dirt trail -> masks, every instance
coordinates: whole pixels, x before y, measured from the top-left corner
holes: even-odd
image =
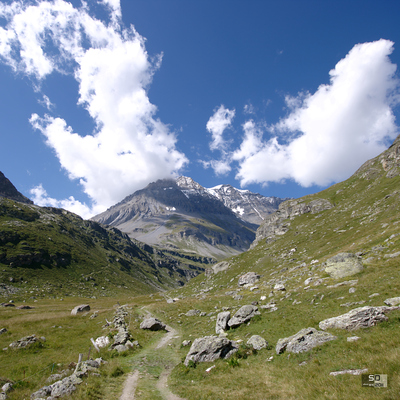
[[[171,373],[171,369],[165,369],[161,374],[159,378],[156,382],[156,387],[162,396],[164,400],[185,400],[172,393],[169,389],[167,383],[168,377]],[[129,375],[124,384],[123,392],[119,399],[120,400],[135,400],[135,393],[139,377],[139,371],[135,370]],[[167,325],[166,327],[167,333],[151,348],[160,349],[168,345],[171,340],[174,339],[179,338],[177,331],[173,328]],[[152,315],[146,310],[144,311],[150,316]]]

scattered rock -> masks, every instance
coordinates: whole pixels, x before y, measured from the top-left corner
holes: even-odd
[[[274,289],[275,290],[281,291],[285,291],[286,290],[284,285],[280,283],[276,283],[278,284],[275,284]]]
[[[326,332],[319,331],[314,328],[305,328],[300,331],[296,334],[287,338],[279,339],[276,346],[276,353],[280,354],[286,351],[294,353],[306,352],[317,346],[329,341],[336,339],[336,337]]]
[[[244,323],[248,322],[250,319],[256,315],[260,315],[260,312],[258,311],[258,307],[253,305],[245,305],[240,308],[228,322],[228,326],[233,328],[239,326]]]
[[[190,310],[184,315],[189,316],[196,316],[200,314],[201,312],[202,311],[195,309],[191,309],[193,310]]]
[[[110,343],[110,341],[108,337],[106,336],[103,336],[96,338],[95,343],[97,347],[102,348],[107,347]]]
[[[399,304],[400,304],[400,297],[396,297],[392,298],[388,298],[383,302],[389,306],[395,306]]]
[[[90,311],[90,306],[87,304],[82,304],[84,305],[79,305],[74,308],[71,312],[71,315],[77,315],[77,314]]]
[[[163,330],[165,330],[166,326],[166,325],[156,318],[151,317],[146,319],[140,324],[140,328],[142,329],[146,329],[154,331]]]
[[[380,322],[385,321],[388,319],[384,313],[399,309],[400,307],[388,307],[384,306],[378,307],[366,306],[354,309],[345,314],[324,320],[319,323],[319,327],[324,330],[329,329],[338,329],[355,330],[361,328],[365,328],[373,326]]]
[[[239,277],[238,284],[240,286],[248,285],[252,285],[260,279],[260,275],[254,272],[249,272]]]
[[[10,348],[23,348],[31,345],[36,342],[40,341],[40,339],[36,337],[36,335],[32,334],[34,335],[27,336],[20,339],[14,342],[9,345]],[[43,342],[43,339],[41,338]]]
[[[184,340],[182,343],[182,347],[186,347],[190,345],[191,345],[192,341],[191,343],[191,340]]]
[[[360,337],[356,336],[351,336],[353,337],[349,337],[347,338],[347,342],[354,342],[360,339]]]
[[[225,311],[227,312],[222,312],[218,314],[216,324],[216,333],[219,334],[223,332],[229,328],[228,323],[228,322],[230,319],[231,315],[229,311]]]
[[[363,267],[362,262],[355,254],[351,253],[340,253],[327,260],[327,265],[325,270],[331,277],[335,279],[339,279],[344,277],[353,275],[363,271]]]
[[[363,374],[368,372],[368,369],[346,369],[348,370],[336,371],[330,372],[331,377],[332,376],[335,376],[344,374],[359,375]]]
[[[349,290],[349,294],[355,293],[356,289],[357,288],[351,287]]]
[[[268,342],[265,339],[258,335],[254,335],[250,337],[250,338],[247,342],[247,344],[252,346],[255,350],[260,350],[267,347],[268,346]]]
[[[7,331],[7,329],[6,328],[2,328],[1,330],[0,328],[0,334],[6,333]]]
[[[16,309],[34,309],[34,307],[27,305],[20,305],[22,306],[17,306]]]
[[[353,286],[358,283],[358,280],[348,280],[350,281],[345,281],[332,285],[328,285],[327,287],[328,289],[335,288],[345,285],[348,285]]]
[[[188,367],[189,361],[198,362],[204,362],[213,361],[219,358],[228,358],[238,350],[238,346],[235,342],[228,339],[224,337],[210,336],[205,336],[207,337],[198,338],[194,341],[185,359],[184,364]]]
[[[1,306],[6,307],[15,307],[15,304],[9,302],[7,303],[1,303]]]

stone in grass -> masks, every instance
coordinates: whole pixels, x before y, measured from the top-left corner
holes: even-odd
[[[185,359],[184,363],[187,367],[190,361],[195,363],[200,362],[204,362],[213,361],[220,358],[227,359],[233,354],[238,351],[238,347],[237,343],[228,339],[224,337],[212,336],[205,336],[207,337],[198,338],[194,341]]]
[[[84,305],[79,305],[74,308],[71,312],[71,315],[76,315],[81,313],[90,311],[90,306],[87,304],[82,304]]]
[[[239,277],[238,284],[238,286],[251,285],[258,281],[260,279],[260,275],[254,272],[249,272]]]
[[[220,312],[217,317],[216,326],[216,333],[219,334],[224,332],[225,330],[229,329],[228,322],[230,319],[231,314],[230,313],[229,311],[224,311],[226,312]]]
[[[329,341],[336,339],[336,337],[326,332],[319,331],[314,328],[306,328],[301,330],[296,334],[287,338],[279,339],[276,346],[276,353],[280,354],[286,351],[294,353],[299,353],[308,351],[315,347],[323,344]]]
[[[333,279],[338,279],[356,274],[364,270],[362,262],[359,257],[352,253],[340,253],[327,260],[327,265],[325,270]]]
[[[395,298],[390,298],[385,300],[385,301],[383,302],[389,306],[395,306],[399,304],[400,304],[400,297],[393,297]]]
[[[390,311],[399,309],[400,307],[392,307],[382,306],[378,307],[366,306],[354,309],[345,314],[340,315],[336,317],[329,318],[320,322],[319,325],[320,329],[324,330],[329,329],[338,329],[355,330],[361,328],[367,328],[375,325],[380,322],[387,321],[388,319],[385,314]]]
[[[164,330],[166,329],[166,325],[156,318],[151,317],[146,319],[140,324],[140,328],[143,329],[151,330],[153,331]]]
[[[260,312],[258,311],[258,307],[253,305],[245,305],[240,308],[228,322],[228,326],[234,328],[239,326],[244,323],[248,322],[253,317],[256,315],[260,315]]]
[[[247,342],[247,344],[252,346],[255,350],[260,350],[267,347],[268,346],[268,342],[265,339],[258,335],[254,335],[250,337],[250,338]]]

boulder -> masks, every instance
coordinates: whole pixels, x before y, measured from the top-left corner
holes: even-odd
[[[151,317],[146,319],[140,324],[140,328],[142,329],[146,329],[154,331],[163,330],[167,329],[166,328],[166,325],[156,318]]]
[[[218,334],[222,333],[229,328],[228,323],[229,320],[231,315],[229,311],[225,311],[218,314],[216,324],[216,333]]]
[[[327,265],[325,270],[333,279],[338,279],[356,274],[363,271],[363,267],[362,262],[359,257],[352,253],[340,253],[327,260]]]
[[[106,336],[103,336],[96,338],[95,343],[97,347],[102,348],[107,347],[109,345],[110,341],[108,337]]]
[[[315,347],[320,345],[326,342],[336,339],[336,337],[326,332],[316,330],[315,328],[306,328],[301,330],[296,334],[287,338],[279,339],[276,346],[276,353],[280,354],[286,351],[294,353],[299,353],[308,351]]]
[[[390,298],[385,300],[384,303],[388,305],[389,306],[395,306],[399,304],[400,304],[400,297],[396,297],[394,298]]]
[[[254,272],[249,272],[239,277],[238,284],[239,286],[250,285],[254,284],[256,282],[260,279],[260,275]]]
[[[245,305],[240,308],[228,322],[228,326],[233,328],[239,326],[244,323],[248,322],[250,319],[256,315],[260,315],[260,312],[258,311],[258,307],[253,305]]]
[[[182,343],[182,347],[186,347],[190,345],[191,345],[192,341],[191,343],[191,340],[184,340]]]
[[[90,311],[90,306],[87,304],[82,304],[84,305],[79,305],[74,308],[71,312],[71,315],[77,315],[77,314]]]
[[[7,329],[6,328],[2,328],[1,330],[0,328],[0,334],[6,333],[7,331]]]
[[[373,326],[382,321],[387,321],[386,313],[393,310],[399,309],[400,307],[392,307],[382,306],[380,307],[364,306],[352,310],[345,314],[324,320],[319,323],[319,327],[324,330],[329,329],[338,329],[355,330],[361,328],[365,328]]]
[[[205,336],[207,337],[198,338],[194,341],[185,359],[184,363],[187,367],[190,361],[197,362],[204,362],[213,361],[219,358],[228,358],[238,350],[238,346],[235,342],[228,339],[224,337],[212,336]]]
[[[258,335],[254,335],[250,337],[250,338],[247,342],[247,344],[252,346],[255,350],[260,350],[267,347],[268,346],[268,342],[265,339]]]
[[[218,263],[211,267],[212,270],[214,274],[216,274],[220,272],[224,271],[230,268],[230,263],[225,261],[221,261],[223,262]]]

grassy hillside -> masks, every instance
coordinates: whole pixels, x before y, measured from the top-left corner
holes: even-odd
[[[142,246],[115,228],[106,228],[93,221],[85,221],[76,215],[61,209],[39,207],[20,203],[0,197],[0,278],[3,285],[0,289],[0,299],[6,302],[12,293],[14,297],[27,298],[27,293],[36,297],[95,296],[111,296],[128,290],[136,295],[181,285],[191,277],[202,271],[201,265],[204,260],[182,259],[181,255],[170,256],[149,246]]]

